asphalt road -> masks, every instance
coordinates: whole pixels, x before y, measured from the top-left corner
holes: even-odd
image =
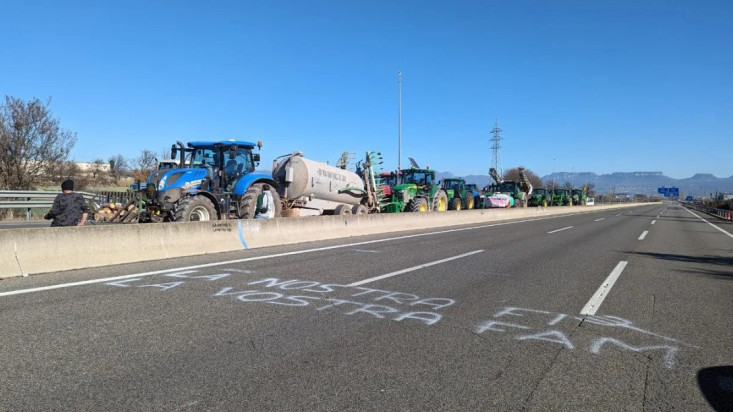
[[[347,239],[10,279],[0,282],[0,410],[212,410],[295,411],[390,410],[561,411],[731,410],[733,394],[733,226],[670,203],[549,218]]]

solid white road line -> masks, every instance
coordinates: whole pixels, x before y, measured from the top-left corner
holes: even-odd
[[[648,231],[644,231],[639,237],[638,240],[643,240],[645,238],[648,233]]]
[[[598,218],[600,219],[595,219],[594,222],[596,222],[604,220],[606,218]]]
[[[483,252],[485,250],[477,250],[475,251],[452,257],[416,266],[393,272],[367,279],[359,281],[346,285],[352,287],[358,286],[387,278],[414,271],[420,269],[439,264],[458,259],[469,256],[475,254]]]
[[[733,238],[733,234],[711,223],[705,219],[694,213],[688,209],[686,209],[687,211],[704,222],[709,224],[711,226],[725,234],[729,237]]]
[[[620,261],[611,273],[606,279],[584,307],[579,314],[584,315],[594,316],[597,311],[618,278],[621,274],[628,263],[627,261]]]
[[[5,292],[0,292],[0,297],[28,293],[99,283],[103,283],[107,282],[146,276],[150,276],[188,270],[195,270],[199,269],[275,258],[336,249],[407,239],[412,238],[488,228],[492,227],[545,220],[560,217],[573,216],[578,214],[561,215],[516,221],[504,222],[468,227],[392,237],[388,238],[317,248],[267,255],[211,263],[153,271],[127,275],[60,284],[34,288],[16,290]]]
[[[547,232],[547,234],[550,234],[558,232],[569,229],[574,227],[575,226],[570,226],[568,227],[567,227],[559,229],[552,231]]]

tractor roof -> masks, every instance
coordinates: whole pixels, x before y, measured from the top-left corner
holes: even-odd
[[[227,140],[211,141],[198,141],[188,142],[188,147],[199,147],[204,146],[227,145],[234,145],[248,147],[253,148],[257,144],[251,142],[243,141],[232,139]]]

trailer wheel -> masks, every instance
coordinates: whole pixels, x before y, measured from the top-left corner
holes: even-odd
[[[428,207],[426,199],[421,197],[419,198],[415,198],[410,201],[410,202],[407,206],[406,210],[408,210],[411,212],[426,212],[428,211]]]
[[[217,220],[218,216],[215,208],[212,202],[207,198],[203,196],[191,196],[183,199],[175,211],[173,220],[177,222],[186,221],[202,221]]]
[[[258,196],[262,193],[262,189],[263,183],[257,183],[251,185],[242,197],[239,204],[238,213],[238,218],[243,219],[253,219],[256,213],[255,210]],[[275,217],[280,217],[282,210],[282,204],[279,196],[276,190],[271,186],[270,192],[273,197],[273,201],[275,205]]]
[[[350,215],[353,213],[352,212],[351,208],[347,205],[341,204],[335,208],[333,214],[336,215]]]
[[[368,208],[363,204],[358,204],[360,205],[355,205],[352,209],[352,214],[357,215],[361,215],[368,214]]]

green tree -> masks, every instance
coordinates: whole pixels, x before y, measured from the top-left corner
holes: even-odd
[[[76,134],[70,131],[61,129],[59,120],[53,117],[49,109],[50,99],[45,103],[36,98],[28,101],[6,95],[4,103],[0,107],[0,189],[13,190],[27,190],[32,189],[41,182],[61,177],[51,175],[50,170],[56,165],[64,162],[77,140]]]

